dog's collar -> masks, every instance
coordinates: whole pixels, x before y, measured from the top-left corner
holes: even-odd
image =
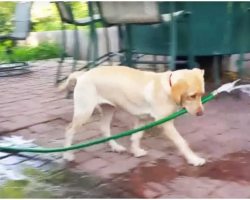
[[[171,78],[172,76],[172,72],[169,77],[169,84],[171,88],[172,86]]]

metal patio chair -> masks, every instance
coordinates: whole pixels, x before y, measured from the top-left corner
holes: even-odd
[[[74,25],[74,42],[73,63],[71,71],[72,72],[76,70],[76,69],[77,61],[80,55],[80,49],[78,27],[81,26],[88,26],[92,27],[96,23],[100,21],[100,15],[96,14],[96,15],[91,14],[90,16],[82,19],[75,19],[70,5],[63,1],[57,1],[51,3],[55,3],[59,12],[62,23],[62,47],[63,45],[61,56],[57,70],[56,83],[58,83],[66,79],[67,77],[68,76],[62,77],[61,78],[62,63],[64,62],[66,55],[65,51],[66,49],[66,26],[67,24]],[[95,43],[89,43],[88,46],[88,54],[87,52],[88,61],[91,60],[91,50],[95,49],[96,51],[97,47],[92,47],[96,45],[96,43]],[[90,41],[96,41],[95,37],[96,37],[94,32],[90,31]],[[89,62],[84,66],[77,70],[81,70],[91,64],[91,62]],[[93,30],[93,28],[90,28],[90,30]]]
[[[162,27],[161,34],[163,34],[167,31],[169,34],[168,46],[165,53],[170,52],[168,55],[171,57],[170,66],[170,70],[175,70],[176,61],[177,53],[177,38],[176,36],[178,32],[177,28],[177,24],[181,19],[185,19],[190,14],[184,10],[177,10],[175,7],[175,2],[168,2],[167,5],[160,2],[118,2],[98,2],[96,3],[100,13],[104,26],[107,28],[111,26],[117,26],[118,28],[119,40],[120,48],[118,53],[124,52],[124,57],[122,57],[120,61],[122,66],[123,64],[133,67],[135,64],[140,63],[147,64],[158,63],[162,64],[162,62],[146,62],[148,61],[140,62],[137,60],[146,54],[137,50],[138,49],[134,41],[139,38],[134,38],[134,27],[138,27],[158,25]],[[190,51],[189,58],[189,62],[192,67],[194,66],[194,61],[193,56]],[[152,46],[150,51],[154,51],[154,46]],[[142,34],[147,35],[147,32],[143,32]],[[157,52],[151,54],[153,55],[157,55]],[[189,23],[189,19],[187,19],[187,23]]]
[[[8,58],[8,62],[2,63],[0,61],[0,76],[11,76],[18,75],[30,72],[28,63],[26,62],[16,61],[11,58],[12,50],[18,40],[24,40],[27,38],[30,31],[30,26],[31,22],[30,17],[30,12],[32,4],[32,2],[18,2],[15,7],[15,11],[14,15],[13,24],[14,29],[13,29],[12,33],[11,33],[7,35],[0,35],[0,44],[4,46],[6,55]],[[12,45],[10,46],[6,45],[4,41],[12,41]]]

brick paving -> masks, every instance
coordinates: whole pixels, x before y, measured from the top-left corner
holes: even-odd
[[[176,120],[176,127],[189,143],[193,150],[207,159],[208,163],[203,167],[197,168],[189,166],[172,143],[163,137],[159,128],[148,130],[141,145],[148,150],[148,156],[141,158],[134,158],[129,153],[119,154],[111,152],[107,144],[101,144],[76,151],[76,161],[68,165],[68,169],[81,172],[85,172],[101,178],[108,184],[117,186],[123,192],[135,197],[148,198],[250,198],[250,179],[248,167],[250,163],[250,135],[249,131],[250,113],[250,98],[242,93],[238,98],[231,95],[222,95],[209,103],[205,104],[205,115],[201,117],[195,117],[187,115],[182,116]],[[25,75],[0,79],[0,134],[22,136],[26,139],[35,139],[36,144],[46,147],[61,147],[63,143],[65,126],[71,121],[73,105],[72,99],[66,99],[64,94],[58,93],[55,86],[56,61],[43,61],[35,64],[32,73]],[[89,122],[75,135],[75,143],[83,142],[102,137],[98,128],[100,114],[96,112]],[[112,123],[112,130],[113,134],[133,128],[133,117],[118,110]],[[128,148],[130,138],[122,138],[117,141]]]

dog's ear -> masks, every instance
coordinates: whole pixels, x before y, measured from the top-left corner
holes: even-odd
[[[177,104],[181,104],[182,98],[182,97],[186,92],[188,88],[188,85],[186,81],[182,79],[181,80],[177,80],[179,81],[172,86],[171,95],[173,99]]]
[[[197,72],[203,76],[204,76],[205,71],[202,69],[197,68],[193,68],[193,70]]]

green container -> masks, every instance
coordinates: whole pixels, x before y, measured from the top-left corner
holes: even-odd
[[[220,55],[237,54],[242,51],[245,53],[250,51],[250,13],[247,9],[250,8],[250,2],[176,2],[176,11],[183,10],[189,14],[186,15],[181,19],[177,21],[177,56],[187,56],[191,50],[194,56],[203,56]],[[153,25],[131,25],[133,50],[136,52],[144,54],[161,55],[169,55],[170,51],[169,42],[170,42],[169,27],[157,24]],[[169,13],[169,2],[162,2],[160,5],[161,12]]]

